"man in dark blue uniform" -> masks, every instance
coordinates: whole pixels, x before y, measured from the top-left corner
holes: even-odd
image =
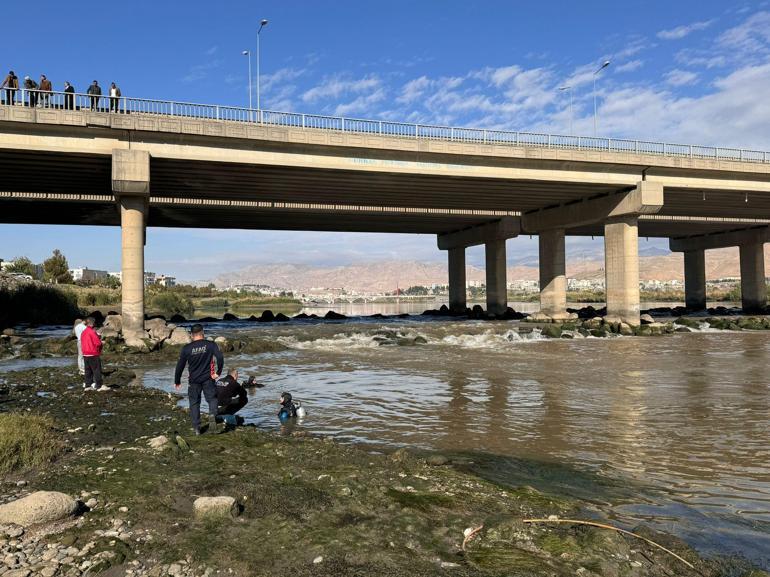
[[[188,393],[190,412],[193,428],[197,436],[201,433],[200,418],[201,392],[205,397],[209,408],[210,431],[216,431],[216,420],[218,404],[215,384],[224,365],[224,358],[218,346],[213,342],[205,340],[203,326],[195,323],[191,328],[191,334],[192,342],[184,346],[180,353],[175,372],[174,385],[177,390],[181,389],[181,377],[186,364],[189,374]]]

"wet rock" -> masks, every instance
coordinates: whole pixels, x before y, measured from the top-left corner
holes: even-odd
[[[553,322],[553,319],[548,315],[542,312],[537,312],[529,315],[527,319],[528,322],[549,323]]]
[[[110,328],[118,333],[122,332],[122,315],[108,314],[105,318],[104,324],[104,328]]]
[[[26,527],[36,524],[53,522],[74,515],[78,507],[77,502],[67,495],[59,492],[45,491],[39,491],[20,499],[0,506],[0,523],[14,523]]]
[[[640,321],[642,325],[644,325],[651,324],[655,322],[653,318],[650,314],[643,314],[641,315],[640,316]]]
[[[235,517],[238,513],[238,509],[236,501],[233,497],[225,496],[218,496],[216,497],[200,497],[195,500],[193,504],[193,511],[196,518],[220,518]]]
[[[231,313],[225,313],[223,316],[222,320],[225,321],[235,321],[239,320],[239,317]]]
[[[2,335],[10,337],[15,335],[15,330],[12,328],[7,328],[2,331]]]
[[[542,327],[542,335],[548,338],[560,338],[562,333],[562,327],[557,324],[550,324]]]
[[[426,464],[433,466],[442,466],[450,464],[450,459],[443,455],[430,455],[426,460]]]
[[[634,332],[633,328],[627,323],[620,323],[618,329],[619,334],[620,334],[624,336],[631,336],[635,333]]]
[[[349,318],[346,316],[341,314],[334,311],[328,311],[324,317],[325,319],[330,320],[343,320]]]
[[[261,315],[258,320],[260,322],[274,322],[275,320],[275,316],[274,314],[270,309],[263,311]]]
[[[149,320],[145,321],[145,329],[148,333],[150,338],[157,341],[162,341],[168,338],[175,327],[167,324],[164,318],[154,318]]]
[[[169,320],[169,322],[176,324],[182,323],[186,322],[186,318],[183,316],[179,314],[174,314]]]
[[[176,346],[181,345],[185,345],[191,342],[191,338],[187,330],[181,327],[174,328],[169,337],[165,342],[165,344],[174,345]]]
[[[286,322],[291,321],[289,317],[282,313],[278,313],[275,317],[275,321],[278,322]]]

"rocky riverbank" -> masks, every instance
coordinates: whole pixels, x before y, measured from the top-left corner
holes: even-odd
[[[116,576],[324,575],[455,575],[459,576],[536,575],[654,575],[759,576],[767,574],[734,562],[703,559],[675,538],[636,527],[634,531],[676,553],[682,560],[641,539],[602,528],[558,521],[593,518],[581,502],[560,494],[535,472],[547,469],[547,463],[519,463],[530,482],[526,485],[492,483],[485,473],[496,459],[491,455],[444,455],[365,450],[286,429],[279,436],[248,427],[197,438],[189,436],[188,415],[177,406],[177,397],[134,385],[131,367],[123,357],[121,370],[108,370],[109,392],[84,392],[74,371],[44,368],[3,375],[0,387],[0,417],[22,419],[41,414],[53,420],[50,436],[62,447],[53,462],[5,474],[2,503],[13,503],[22,498],[45,499],[38,491],[51,491],[64,496],[59,519],[37,524],[25,518],[22,526],[5,522],[0,504],[0,573],[3,577]],[[592,490],[601,500],[607,483],[597,478]],[[544,522],[524,523],[533,517]]]

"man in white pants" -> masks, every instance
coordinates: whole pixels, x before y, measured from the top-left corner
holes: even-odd
[[[79,319],[74,328],[74,333],[77,339],[78,361],[78,370],[81,375],[85,375],[85,364],[82,349],[81,337],[83,332],[86,328],[85,322]]]

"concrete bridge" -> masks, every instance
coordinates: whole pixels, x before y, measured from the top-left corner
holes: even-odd
[[[622,140],[415,125],[124,98],[108,113],[106,97],[95,104],[85,95],[66,96],[54,93],[45,108],[25,106],[23,95],[15,105],[0,105],[0,223],[120,225],[122,229],[123,310],[126,331],[142,329],[144,316],[143,285],[145,231],[147,226],[172,227],[391,232],[437,235],[438,248],[448,253],[451,308],[465,308],[465,248],[485,245],[488,313],[501,313],[506,307],[506,240],[522,234],[539,235],[541,311],[557,319],[566,315],[565,235],[604,235],[608,315],[639,323],[638,236],[667,237],[672,250],[685,252],[686,305],[694,309],[705,308],[705,249],[739,245],[744,309],[762,309],[766,301],[763,247],[770,233],[770,155],[763,152]]]

